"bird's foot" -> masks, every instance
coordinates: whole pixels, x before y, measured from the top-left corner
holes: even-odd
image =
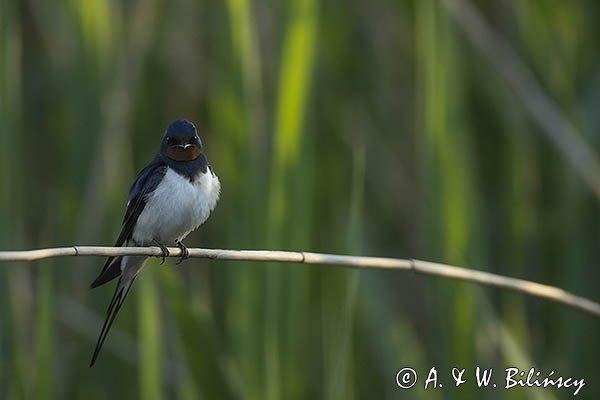
[[[169,250],[168,249],[165,245],[161,243],[156,240],[151,241],[162,250],[162,258],[161,265],[164,264],[165,260],[165,258],[169,256],[170,254]]]
[[[181,255],[179,261],[176,263],[177,265],[184,261],[185,259],[189,258],[189,251],[187,247],[179,240],[176,240],[175,242],[177,247],[181,250]]]

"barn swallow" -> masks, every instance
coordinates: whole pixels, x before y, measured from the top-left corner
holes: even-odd
[[[147,246],[154,245],[161,248],[164,258],[170,255],[166,245],[172,243],[181,249],[180,262],[189,256],[188,248],[181,242],[188,234],[205,222],[216,205],[220,194],[220,182],[204,154],[203,147],[194,124],[184,119],[172,122],[166,129],[158,154],[137,176],[129,192],[127,207],[120,234],[114,246]],[[94,365],[113,322],[141,268],[148,256],[112,256],[107,259],[101,272],[91,285],[92,289],[119,277],[90,365]]]

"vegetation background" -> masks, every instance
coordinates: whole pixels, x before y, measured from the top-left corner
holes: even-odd
[[[499,72],[500,66],[474,45],[460,18],[453,17],[448,4],[470,4],[514,51],[502,60],[518,59],[561,114],[569,120],[592,152],[600,151],[600,1],[514,0],[461,2],[429,0],[252,0],[206,1],[118,0],[1,0],[0,5],[0,249],[22,249],[72,245],[112,245],[118,233],[130,184],[138,171],[153,157],[167,123],[182,116],[196,122],[210,159],[223,184],[222,199],[209,221],[185,242],[194,247],[303,250],[423,259],[466,266],[555,285],[599,301],[600,213],[598,197],[530,113],[525,101]],[[70,399],[157,398],[332,399],[392,398],[415,399],[554,399],[571,397],[572,389],[478,389],[472,379],[474,367],[494,368],[500,386],[503,369],[512,366],[587,379],[578,398],[600,398],[600,321],[556,304],[488,288],[403,273],[285,265],[189,260],[179,266],[149,262],[114,326],[96,367],[87,368],[113,287],[90,291],[88,286],[103,264],[102,258],[63,258],[31,263],[4,263],[0,269],[0,398]],[[395,383],[396,372],[407,365],[420,373],[420,381],[412,390],[400,390]],[[434,365],[445,388],[423,391],[424,374]],[[453,388],[450,368],[467,368],[468,384]]]

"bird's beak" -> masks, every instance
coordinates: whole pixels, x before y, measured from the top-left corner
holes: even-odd
[[[186,161],[195,160],[201,153],[201,149],[197,144],[179,144],[171,146],[165,150],[165,155],[175,161]]]
[[[172,147],[174,147],[182,150],[186,150],[189,146],[190,147],[194,146],[194,144],[187,144],[183,145],[177,145]]]

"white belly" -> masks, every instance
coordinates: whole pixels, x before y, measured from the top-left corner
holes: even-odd
[[[220,192],[220,183],[218,177],[212,174],[210,170],[196,178],[193,183],[187,178],[176,173],[176,172],[169,168],[163,179],[154,192],[150,193],[146,201],[146,205],[139,217],[133,231],[133,239],[139,245],[150,245],[152,241],[156,240],[162,244],[171,245],[176,240],[182,240],[192,231],[205,222],[216,205]]]

